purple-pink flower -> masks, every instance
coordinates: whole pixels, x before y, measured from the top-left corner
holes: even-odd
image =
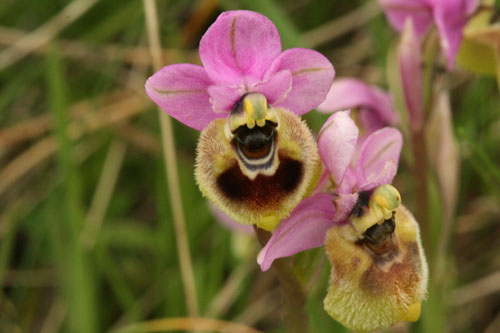
[[[407,18],[411,18],[414,23],[416,32],[418,36],[424,35],[429,29],[432,23],[434,22],[439,32],[441,48],[448,62],[448,68],[452,67],[462,39],[463,30],[468,19],[478,6],[478,0],[379,0],[389,22],[396,30],[401,31]]]
[[[390,94],[375,86],[369,85],[357,79],[351,78],[336,79],[332,85],[326,99],[316,108],[321,112],[332,112],[355,108],[358,109],[358,118],[360,123],[368,134],[386,126],[396,126],[399,121]]]
[[[330,87],[335,73],[332,65],[324,56],[313,50],[298,48],[290,49],[282,52],[279,34],[272,22],[263,15],[249,11],[229,11],[221,14],[209,28],[200,41],[199,52],[203,67],[191,64],[177,64],[164,67],[146,81],[146,91],[148,96],[166,112],[181,122],[198,130],[202,130],[214,119],[226,117],[243,95],[249,92],[256,92],[264,95],[268,103],[274,107],[282,107],[300,115],[312,109],[323,101]]]
[[[281,223],[259,255],[258,260],[262,270],[267,270],[275,259],[292,255],[299,252],[324,245],[325,234],[329,229],[337,225],[346,223],[358,199],[360,191],[369,191],[383,184],[390,184],[395,176],[402,146],[402,135],[397,129],[387,127],[377,130],[368,136],[361,146],[357,145],[358,137],[358,128],[350,116],[350,111],[335,112],[323,126],[318,137],[319,152],[326,169],[315,193],[301,202],[286,220]]]

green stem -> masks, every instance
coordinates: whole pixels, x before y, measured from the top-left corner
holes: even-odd
[[[430,231],[428,223],[428,190],[427,167],[427,152],[424,131],[419,129],[412,131],[412,141],[414,157],[413,172],[413,177],[415,181],[415,216],[420,225],[424,246],[425,248],[430,249],[431,238],[430,235]]]
[[[296,278],[291,268],[286,259],[282,258],[274,261],[271,267],[275,273],[280,283],[282,291],[282,300],[285,313],[285,321],[287,328],[287,332],[296,333],[305,333],[309,332],[309,322],[307,313],[305,308],[306,298],[302,287]],[[271,237],[271,233],[259,228],[255,227],[255,232],[260,243],[263,247]]]

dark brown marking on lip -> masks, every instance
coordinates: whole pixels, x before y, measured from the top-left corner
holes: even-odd
[[[225,197],[234,202],[251,206],[253,208],[276,208],[283,199],[297,188],[302,180],[304,171],[302,162],[296,160],[291,158],[279,155],[280,165],[273,176],[269,176],[259,175],[252,181],[241,172],[237,163],[221,174],[217,179],[217,186]]]
[[[413,295],[421,278],[421,267],[418,254],[418,248],[416,243],[402,243],[398,246],[406,247],[406,252],[404,257],[401,262],[391,262],[400,252],[396,246],[394,252],[381,256],[384,258],[373,258],[373,263],[363,275],[360,281],[360,287],[366,292],[373,295],[388,293],[395,295],[404,294],[409,295]],[[379,265],[390,265],[387,271],[381,270]]]

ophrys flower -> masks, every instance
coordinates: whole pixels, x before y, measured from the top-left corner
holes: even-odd
[[[316,147],[310,131],[297,117],[323,102],[334,76],[334,69],[328,60],[316,51],[298,48],[282,51],[279,35],[274,25],[263,15],[248,11],[230,11],[221,14],[201,39],[199,51],[203,67],[190,64],[178,64],[165,67],[148,79],[145,87],[150,98],[169,114],[190,127],[203,131],[199,142],[196,169],[196,178],[202,192],[232,218],[240,223],[257,225],[268,230],[273,229],[281,219],[286,217],[314,185],[320,166]]]

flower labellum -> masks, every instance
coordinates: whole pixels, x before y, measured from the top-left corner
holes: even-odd
[[[241,224],[253,224],[270,231],[310,192],[316,183],[321,166],[315,142],[309,130],[299,117],[318,105],[325,99],[335,74],[333,67],[325,57],[316,51],[299,48],[290,49],[282,52],[280,38],[276,28],[269,19],[258,13],[247,11],[229,11],[221,14],[202,37],[199,50],[203,67],[190,64],[179,64],[166,66],[149,78],[146,84],[146,91],[149,97],[171,116],[191,127],[202,131],[197,151],[195,175],[202,193],[230,217]]]
[[[263,95],[252,93],[242,98],[227,120],[222,119],[212,122],[202,133],[198,147],[195,175],[202,193],[225,211],[233,219],[245,224],[254,224],[266,230],[272,230],[300,201],[306,194],[310,193],[319,176],[321,168],[316,145],[308,128],[297,116],[285,109],[268,106]]]
[[[370,331],[384,329],[402,321],[417,321],[420,315],[421,301],[425,298],[428,278],[428,269],[421,243],[418,225],[409,211],[399,203],[401,199],[397,190],[390,185],[383,185],[370,192],[361,192],[347,224],[331,227],[326,236],[325,246],[331,265],[330,285],[324,303],[325,310],[336,320],[349,329],[357,331]]]

